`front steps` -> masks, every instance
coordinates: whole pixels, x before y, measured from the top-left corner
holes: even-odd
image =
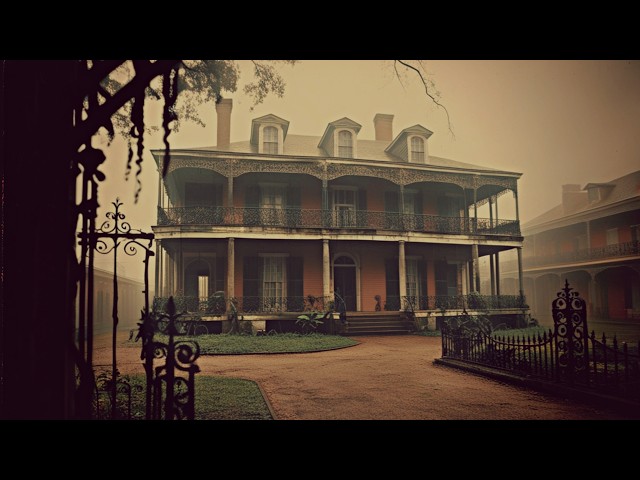
[[[412,332],[414,328],[413,323],[406,319],[404,312],[396,312],[384,311],[382,312],[347,312],[347,325],[345,335],[368,335],[391,334],[406,334]]]

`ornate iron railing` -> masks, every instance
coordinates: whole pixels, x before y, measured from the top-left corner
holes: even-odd
[[[296,228],[361,229],[412,231],[430,233],[500,235],[520,236],[519,222],[514,220],[494,220],[481,218],[475,219],[430,215],[358,210],[350,211],[316,210],[295,208],[213,207],[196,206],[198,207],[184,207],[158,208],[157,222],[159,226],[178,225],[260,226],[265,227]]]
[[[464,315],[452,317],[442,324],[442,358],[474,363],[516,373],[520,375],[539,378],[640,401],[640,344],[619,343],[615,335],[612,342],[604,333],[601,339],[596,338],[595,332],[587,333],[586,311],[584,302],[567,283],[553,303],[554,329],[548,331],[511,335],[506,331],[492,332],[486,328],[480,318]]]
[[[326,311],[333,308],[332,302],[334,298],[312,295],[302,296],[272,297],[256,296],[235,297],[237,311],[244,314],[259,313],[275,313],[317,311]],[[225,315],[227,310],[227,300],[217,295],[213,295],[204,301],[200,297],[190,296],[179,296],[173,297],[176,308],[176,311],[212,315]],[[155,297],[153,303],[153,310],[158,311],[164,311],[168,302],[168,297]]]
[[[640,255],[640,241],[631,241],[607,246],[587,249],[583,249],[571,252],[557,253],[550,255],[544,255],[526,256],[523,260],[525,266],[530,267],[570,262],[574,262],[605,259],[636,255]]]
[[[403,309],[416,311],[421,310],[488,310],[511,309],[524,309],[528,308],[525,297],[518,295],[483,295],[472,293],[465,295],[446,295],[424,296],[410,296],[402,297]],[[399,308],[398,297],[387,297],[386,310],[395,310]]]

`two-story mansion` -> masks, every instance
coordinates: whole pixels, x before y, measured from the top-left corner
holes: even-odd
[[[520,255],[522,244],[517,211],[517,181],[521,174],[430,156],[427,145],[432,132],[420,125],[408,126],[394,136],[392,127],[393,115],[377,114],[374,119],[375,140],[358,138],[362,125],[346,117],[329,123],[319,137],[289,134],[290,122],[271,114],[252,120],[248,141],[230,143],[231,99],[224,99],[217,104],[217,147],[172,150],[169,169],[164,181],[159,182],[157,226],[153,227],[158,243],[156,287],[159,297],[175,296],[189,310],[200,310],[204,315],[220,313],[220,303],[210,301],[214,292],[224,291],[226,301],[235,297],[238,310],[258,328],[270,328],[269,322],[295,318],[300,311],[323,307],[323,301],[335,300],[335,310],[346,310],[351,321],[363,316],[396,316],[409,307],[435,325],[435,317],[480,309],[503,315],[522,315],[528,311],[522,295],[501,296],[499,282],[492,295],[479,295],[478,257],[491,256],[493,285],[499,276],[499,252],[515,248]],[[515,202],[516,219],[498,218],[498,200]],[[478,206],[489,203],[490,218],[477,218]],[[164,150],[152,152],[158,165],[162,166]]]

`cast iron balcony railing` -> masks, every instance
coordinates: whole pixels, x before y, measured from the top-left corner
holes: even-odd
[[[233,226],[251,226],[293,228],[318,228],[356,230],[369,229],[389,231],[409,231],[429,233],[499,235],[520,236],[519,222],[514,220],[494,220],[482,218],[478,219],[417,214],[404,214],[392,212],[353,210],[316,210],[293,208],[216,207],[173,207],[169,208],[158,208],[158,226],[181,225]]]
[[[483,295],[475,293],[464,295],[446,295],[424,296],[408,296],[402,297],[403,309],[416,311],[419,310],[438,310],[442,311],[451,310],[486,310],[517,309],[527,309],[526,298],[519,295]],[[397,297],[387,297],[386,309],[391,310],[397,310],[399,305],[399,298]]]
[[[530,267],[559,264],[571,262],[581,262],[595,260],[599,260],[637,255],[640,255],[640,241],[631,241],[607,246],[580,250],[569,252],[555,253],[551,255],[537,254],[534,256],[525,256],[523,262],[526,267]]]

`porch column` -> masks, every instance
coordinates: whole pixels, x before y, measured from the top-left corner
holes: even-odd
[[[156,239],[155,246],[155,263],[154,286],[154,297],[161,297],[159,282],[160,276],[160,245],[161,241]]]
[[[490,254],[489,256],[490,264],[490,277],[491,291],[491,295],[494,296],[496,295],[496,288],[495,269],[494,258],[494,254]]]
[[[499,252],[494,253],[495,259],[495,295],[500,295],[500,277],[499,256]]]
[[[520,297],[524,297],[523,281],[522,260],[522,247],[517,247],[517,251],[518,271],[519,291]]]
[[[514,190],[515,205],[516,215],[516,221],[519,222],[519,210],[518,195],[517,190]]]
[[[227,264],[227,283],[226,287],[227,291],[227,298],[230,299],[235,296],[234,286],[235,284],[235,251],[234,238],[229,237],[228,241]]]
[[[405,249],[405,241],[401,240],[399,242],[399,290],[400,302],[399,310],[403,310],[403,306],[402,301],[406,297],[407,293],[406,288],[406,272]]]
[[[322,262],[323,284],[323,296],[326,301],[330,300],[331,291],[330,284],[330,260],[329,239],[322,239]]]
[[[587,245],[587,249],[590,250],[591,248],[591,237],[590,232],[591,234],[590,227],[590,221],[587,221],[586,224]]]
[[[184,271],[183,252],[182,241],[180,241],[179,248],[179,253],[177,258],[176,267],[176,282],[177,288],[184,296],[185,294],[183,281],[184,277]]]
[[[467,295],[469,292],[469,283],[468,266],[468,262],[464,262],[461,266],[462,285],[462,295]]]
[[[478,217],[477,212],[477,190],[475,187],[473,190],[474,211],[473,234],[477,232],[477,221]]]
[[[322,214],[321,212],[322,218],[322,225],[327,228],[328,224],[329,214],[328,215],[329,208],[328,185],[327,179],[322,179]]]
[[[472,291],[476,292],[480,292],[480,285],[479,264],[478,245],[474,243],[472,246],[473,278]]]
[[[493,222],[493,197],[489,197],[488,201],[489,207],[490,229],[491,227],[492,229],[494,225]]]
[[[233,191],[234,177],[230,175],[227,179],[227,207],[231,209],[234,205],[233,198]]]

